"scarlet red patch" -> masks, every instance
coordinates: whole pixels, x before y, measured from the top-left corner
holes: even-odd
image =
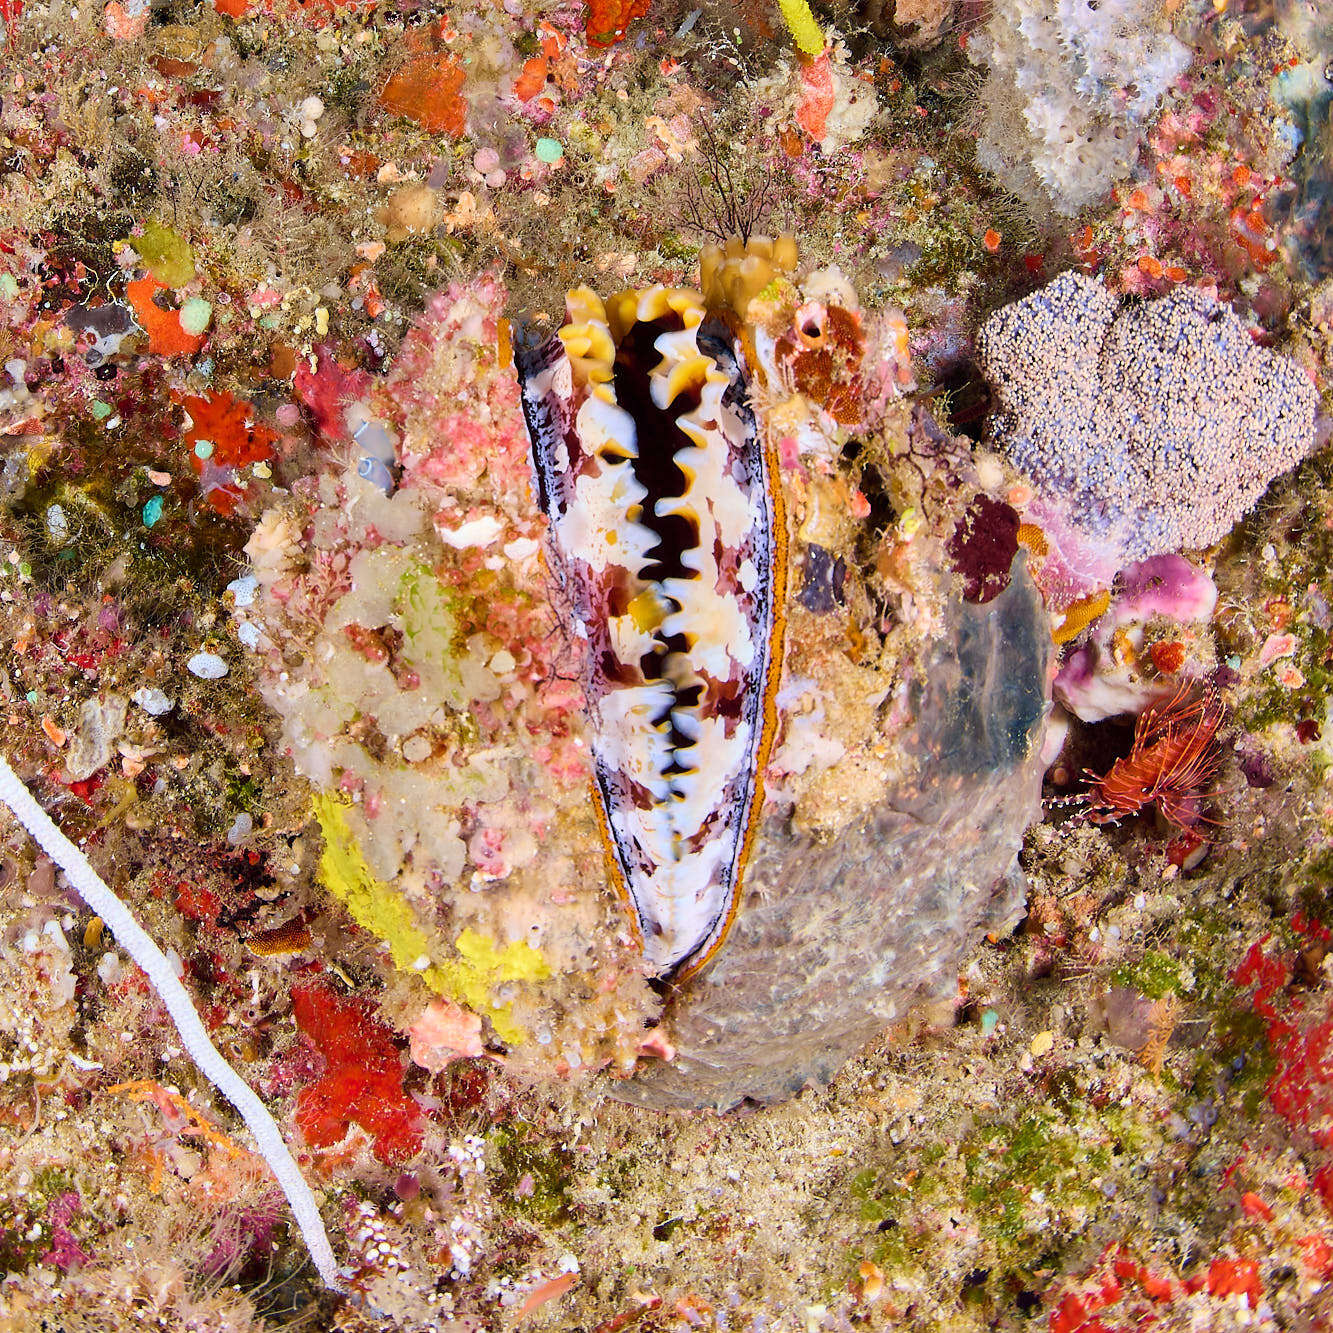
[[[362,1000],[343,1000],[326,987],[318,984],[293,987],[292,998],[298,1028],[327,1062],[323,1077],[299,1093],[295,1117],[308,1144],[321,1149],[340,1142],[354,1123],[373,1136],[375,1155],[388,1165],[406,1161],[421,1147],[422,1111],[403,1088],[403,1064],[391,1031],[372,1016],[371,1006]]]

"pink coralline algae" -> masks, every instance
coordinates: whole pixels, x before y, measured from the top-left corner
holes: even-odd
[[[1122,572],[1120,590],[1109,615],[1116,625],[1145,620],[1156,615],[1181,623],[1206,622],[1211,618],[1217,602],[1217,588],[1208,574],[1178,554],[1167,554],[1137,563]]]
[[[91,1260],[90,1255],[78,1244],[70,1227],[71,1220],[81,1211],[80,1195],[74,1191],[66,1191],[58,1196],[52,1204],[49,1215],[51,1242],[49,1251],[43,1256],[45,1262],[52,1263],[65,1271],[88,1264]]]
[[[1108,609],[1097,619],[1086,641],[1069,653],[1055,680],[1055,694],[1060,703],[1085,722],[1095,722],[1121,713],[1139,714],[1148,703],[1170,696],[1181,679],[1199,679],[1215,666],[1210,640],[1199,630],[1209,623],[1217,604],[1217,588],[1209,574],[1183,557],[1172,553],[1136,563],[1122,571]]]
[[[455,1059],[480,1057],[484,1052],[481,1036],[481,1020],[475,1015],[448,1000],[437,1000],[430,1003],[410,1029],[410,1051],[413,1062],[436,1073]]]
[[[1051,548],[1042,584],[1064,605],[1092,587],[1105,587],[1123,566],[1155,555],[1209,546],[1224,537],[1276,477],[1298,463],[1315,446],[1316,391],[1297,365],[1256,346],[1249,330],[1229,307],[1196,290],[1181,290],[1155,301],[1123,306],[1098,280],[1068,272],[1041,290],[1000,310],[983,327],[978,342],[983,368],[995,389],[999,408],[993,427],[998,442],[1035,483],[1036,498],[1025,519],[1041,526]]]

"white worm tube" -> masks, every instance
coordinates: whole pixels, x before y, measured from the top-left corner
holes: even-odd
[[[120,945],[146,973],[175,1024],[184,1047],[208,1079],[239,1111],[287,1198],[315,1266],[329,1289],[342,1290],[336,1260],[315,1201],[268,1110],[212,1043],[188,994],[165,955],[79,850],[52,821],[6,761],[0,755],[0,797],[25,826],[33,838],[62,869],[86,905],[109,926]]]

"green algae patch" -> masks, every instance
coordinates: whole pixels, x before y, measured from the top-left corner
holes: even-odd
[[[1104,1201],[1089,1183],[1090,1176],[1108,1169],[1110,1155],[1104,1144],[1088,1141],[1073,1128],[1044,1109],[1024,1115],[1014,1124],[988,1126],[977,1133],[967,1145],[965,1198],[971,1204],[980,1230],[992,1232],[1001,1242],[1013,1242],[1044,1230],[1048,1217],[1073,1230]]]
[[[495,1193],[521,1215],[546,1226],[556,1226],[569,1222],[572,1216],[571,1188],[578,1173],[573,1155],[564,1144],[552,1141],[535,1126],[518,1119],[510,1124],[494,1127],[487,1136]]]
[[[1160,1000],[1169,995],[1178,995],[1191,988],[1187,984],[1181,963],[1160,950],[1148,949],[1139,960],[1116,969],[1111,978],[1115,985],[1132,988],[1148,999]]]
[[[423,644],[433,647],[438,642],[451,643],[456,631],[456,623],[451,613],[443,587],[433,573],[423,565],[414,565],[403,574],[400,581],[397,608],[402,616],[404,632],[408,642],[416,646]]]
[[[526,1030],[512,1018],[511,1004],[497,1004],[490,998],[493,986],[508,982],[537,982],[552,975],[541,953],[523,940],[501,946],[472,929],[463,930],[455,942],[457,958],[432,964],[430,940],[416,923],[411,909],[400,893],[374,875],[349,827],[341,803],[328,794],[316,796],[313,809],[326,842],[318,873],[323,886],[348,909],[356,923],[387,944],[395,968],[418,975],[433,991],[488,1016],[499,1038],[512,1046],[526,1040]]]
[[[180,288],[192,281],[196,274],[193,251],[190,243],[172,229],[154,220],[145,224],[141,235],[128,238],[128,242],[140,257],[156,281],[171,288]]]
[[[976,1232],[1001,1270],[1018,1269],[1037,1238],[1076,1235],[1113,1206],[1099,1188],[1101,1176],[1113,1171],[1120,1136],[1101,1123],[1089,1124],[1042,1106],[1016,1118],[980,1125],[956,1144],[930,1143],[890,1167],[861,1168],[848,1182],[849,1201],[862,1222],[876,1229],[868,1254],[890,1274],[910,1276],[928,1271],[937,1246],[939,1219],[946,1215]]]

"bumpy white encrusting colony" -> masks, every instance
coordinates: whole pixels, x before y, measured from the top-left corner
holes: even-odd
[[[1132,168],[1145,125],[1168,90],[1190,64],[1190,51],[1170,34],[1160,3],[1142,0],[997,0],[984,27],[971,34],[966,50],[974,63],[987,65],[990,73],[979,101],[985,112],[977,143],[978,162],[1033,208],[1053,207],[1069,217],[1095,201]]]
[[[92,867],[85,856],[55,825],[8,763],[0,756],[0,797],[51,859],[60,866],[83,901],[109,926],[118,942],[147,975],[175,1024],[185,1049],[206,1076],[239,1110],[288,1200],[316,1268],[329,1289],[341,1290],[337,1264],[315,1200],[265,1106],[212,1043],[188,994],[169,961],[123,903]]]
[[[1230,308],[1194,288],[1136,305],[1124,305],[1097,280],[1067,272],[1039,291],[994,313],[977,339],[982,365],[997,394],[996,436],[1015,463],[1033,479],[1039,496],[1086,534],[1117,549],[1121,566],[1161,554],[1204,547],[1221,540],[1260,497],[1273,479],[1299,462],[1314,446],[1317,393],[1298,365],[1255,344],[1249,330]]]

